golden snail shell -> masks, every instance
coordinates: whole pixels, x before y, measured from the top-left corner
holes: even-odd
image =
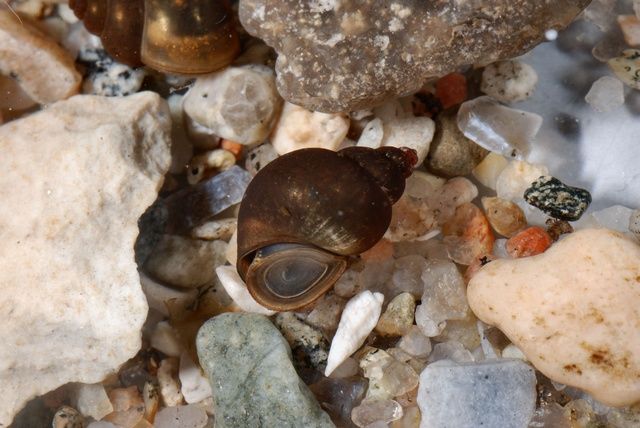
[[[85,0],[70,0],[69,4],[75,13],[84,23],[87,29],[100,37],[107,52],[117,60],[131,66],[138,66],[144,64],[162,71],[183,74],[199,74],[211,72],[221,68],[232,62],[239,52],[239,43],[228,2],[224,0]]]
[[[289,153],[270,163],[256,175],[249,185],[240,206],[238,221],[238,257],[237,268],[253,297],[263,306],[280,311],[290,310],[304,306],[316,300],[334,284],[346,268],[348,256],[359,254],[375,245],[383,236],[391,220],[391,206],[403,194],[405,182],[417,160],[414,150],[389,147],[375,149],[352,147],[337,152],[321,149],[304,149]]]

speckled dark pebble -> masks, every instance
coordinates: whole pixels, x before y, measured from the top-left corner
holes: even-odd
[[[559,220],[572,221],[578,220],[586,210],[590,204],[592,200],[590,193],[586,190],[579,188],[567,186],[559,180],[550,176],[542,176],[531,185],[524,193],[524,199],[530,204],[538,208],[550,216]]]

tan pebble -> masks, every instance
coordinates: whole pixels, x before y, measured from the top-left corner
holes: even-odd
[[[502,171],[508,164],[508,160],[503,156],[499,154],[491,152],[473,169],[472,174],[479,182],[490,189],[495,190],[498,177]]]
[[[136,386],[131,386],[127,388],[117,388],[107,392],[114,409],[113,412],[103,418],[104,421],[108,421],[120,427],[129,428],[133,428],[143,419],[145,411],[144,403],[138,391]]]
[[[222,149],[216,149],[194,157],[187,166],[187,179],[190,184],[195,184],[201,181],[214,176],[219,172],[226,170],[236,164],[236,157],[232,152]]]
[[[510,237],[526,226],[526,218],[524,213],[520,207],[514,203],[497,197],[483,197],[482,204],[489,222],[496,232],[506,237]]]
[[[146,382],[143,388],[142,396],[145,407],[144,417],[148,422],[153,423],[156,414],[158,410],[159,404],[159,392],[158,387],[151,382]]]
[[[416,304],[413,296],[409,293],[402,293],[392,299],[384,312],[381,316],[375,328],[376,332],[384,336],[401,336],[407,333],[413,324]]]
[[[635,89],[640,89],[640,50],[634,49],[626,49],[621,56],[613,58],[608,61],[608,65],[619,79],[628,86]]]
[[[471,309],[483,321],[497,327],[520,349],[534,366],[553,381],[583,389],[599,401],[612,406],[630,405],[640,400],[640,336],[637,331],[640,321],[640,246],[619,232],[603,229],[583,229],[568,235],[544,253],[536,256],[513,260],[501,259],[490,263],[471,279],[467,293]]]
[[[67,406],[64,406],[57,410],[53,418],[52,424],[52,428],[82,428],[85,426],[83,417],[78,411],[71,407]]]
[[[617,18],[620,28],[624,36],[626,43],[630,46],[636,46],[640,45],[640,19],[634,15],[619,15]]]
[[[235,232],[237,225],[237,218],[227,218],[223,219],[213,220],[196,227],[191,230],[191,236],[196,239],[229,241]]]
[[[493,245],[495,239],[488,221],[480,209],[471,203],[467,203],[458,207],[453,218],[443,226],[444,243],[447,247],[448,254],[455,262],[466,265],[472,264],[474,260],[488,255],[492,253]]]
[[[25,19],[21,21],[11,11],[0,9],[0,74],[15,75],[22,87],[32,99],[42,104],[47,104],[67,98],[77,93],[82,79],[80,74],[76,71],[73,58],[53,40],[39,30]]]
[[[178,378],[179,358],[170,357],[161,361],[157,374],[160,393],[164,405],[170,407],[177,406],[183,403],[183,398]]]

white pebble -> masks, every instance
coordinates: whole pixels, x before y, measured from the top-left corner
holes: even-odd
[[[153,348],[160,351],[166,355],[172,357],[179,357],[181,354],[184,348],[178,337],[176,332],[170,324],[166,321],[161,321],[156,326],[150,338],[150,343]]]
[[[182,305],[193,300],[197,297],[198,289],[175,289],[161,284],[150,278],[140,271],[140,282],[150,308],[154,309],[166,316],[169,315],[166,302],[172,300],[175,304]]]
[[[533,182],[537,180],[540,176],[548,175],[549,171],[544,165],[532,164],[522,161],[512,161],[505,167],[498,177],[496,183],[496,188],[497,196],[503,199],[514,201],[523,199],[525,190],[530,187]]]
[[[258,143],[264,140],[272,130],[282,105],[282,101],[278,94],[275,84],[275,75],[269,67],[258,65],[248,65],[240,67],[229,67],[219,72],[198,78],[185,97],[184,102],[184,111],[194,121],[204,127],[209,129],[216,135],[239,143],[248,145]]]
[[[398,347],[414,357],[419,358],[426,358],[432,350],[430,339],[422,334],[422,333],[418,327],[414,325],[411,327],[410,331],[401,338],[398,344]]]
[[[497,179],[500,174],[509,163],[505,157],[499,154],[491,152],[473,169],[472,174],[479,182],[490,189],[495,190]]]
[[[195,364],[187,352],[183,352],[180,357],[179,376],[181,384],[181,391],[186,403],[190,404],[199,402],[211,396],[212,394],[212,390],[208,380],[203,374],[199,366]]]
[[[345,360],[359,348],[364,342],[366,338],[376,325],[381,313],[384,296],[380,293],[372,293],[367,290],[351,298],[344,308],[338,327],[330,348],[325,375],[328,376]]]
[[[252,149],[246,154],[245,167],[250,174],[254,176],[263,168],[278,157],[278,155],[273,147],[270,143],[266,143]]]
[[[428,358],[429,364],[439,361],[446,360],[453,361],[457,363],[463,363],[476,361],[474,357],[470,351],[466,349],[462,343],[454,341],[445,342],[436,344],[433,349]]]
[[[599,112],[607,112],[616,109],[624,104],[624,87],[622,81],[610,76],[603,76],[594,82],[591,88],[585,97],[585,101],[595,110]]]
[[[187,172],[187,179],[190,185],[194,185],[204,179],[205,175],[208,170],[219,171],[223,171],[235,165],[236,161],[235,155],[228,150],[220,149],[215,149],[193,157],[189,162]]]
[[[254,300],[241,277],[234,266],[219,266],[215,270],[221,283],[229,295],[233,300],[243,311],[248,312],[266,315],[269,316],[275,314],[275,312],[264,307]]]
[[[357,143],[357,146],[373,148],[377,148],[381,146],[384,134],[383,125],[382,121],[378,118],[375,118],[369,121],[362,132],[360,137]]]
[[[348,133],[350,122],[348,116],[337,114],[330,114],[306,110],[302,107],[286,102],[282,111],[280,119],[271,138],[271,143],[276,152],[281,155],[303,148],[322,148],[336,151]]]
[[[640,21],[637,16],[633,15],[619,15],[617,19],[627,45],[632,46],[636,46],[640,45]]]
[[[534,90],[538,81],[538,76],[536,72],[530,65],[514,60],[508,60],[494,63],[487,66],[483,72],[482,76],[481,91],[499,101],[507,103],[525,100],[530,97]]]
[[[99,420],[113,411],[114,409],[111,403],[104,387],[102,384],[75,384],[72,393],[71,393],[73,405],[79,412],[85,416],[89,416],[97,420]]]
[[[174,357],[169,357],[161,361],[157,373],[157,377],[161,396],[164,404],[169,407],[180,405],[183,401],[183,397],[180,388],[178,377],[179,360]]]
[[[425,117],[409,117],[405,118],[398,118],[384,122],[384,133],[382,141],[382,146],[407,147],[416,150],[418,159],[416,167],[421,165],[427,156],[435,131],[435,122],[429,118]]]

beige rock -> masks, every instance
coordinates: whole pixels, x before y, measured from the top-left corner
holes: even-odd
[[[471,308],[480,319],[501,329],[537,368],[554,381],[584,389],[600,401],[609,405],[618,406],[630,405],[640,400],[640,336],[638,330],[640,319],[640,246],[620,233],[605,229],[584,229],[569,235],[541,255],[515,260],[497,260],[486,265],[471,279],[468,289],[468,298]]]
[[[13,13],[7,10],[0,9],[0,74],[15,75],[22,87],[32,99],[42,104],[47,104],[70,97],[78,92],[81,81],[81,76],[75,69],[73,58],[62,48],[46,35],[25,20],[20,21]]]
[[[416,307],[414,297],[409,293],[401,293],[393,299],[391,301],[380,318],[375,328],[376,332],[384,336],[401,336],[407,333],[413,324],[415,308]]]
[[[634,15],[619,15],[617,18],[621,31],[622,30],[626,43],[631,46],[636,46],[640,45],[640,19]]]
[[[472,172],[473,175],[480,183],[489,188],[495,190],[498,177],[508,164],[508,160],[499,154],[491,152],[476,166]]]
[[[501,172],[496,181],[496,188],[497,196],[503,199],[510,200],[522,200],[525,190],[531,186],[531,184],[541,176],[548,175],[549,171],[544,165],[532,164],[522,161],[515,160],[509,163]]]
[[[178,379],[179,359],[174,357],[170,357],[161,361],[157,373],[160,395],[165,406],[170,407],[177,406],[183,403],[183,397],[180,384]]]
[[[336,151],[347,135],[350,122],[348,116],[339,114],[329,114],[310,111],[296,105],[287,102],[284,106],[278,123],[271,138],[271,143],[276,152],[280,155],[299,149],[317,147]]]
[[[9,424],[14,414],[30,398],[72,381],[91,383],[100,381],[137,352],[140,346],[140,330],[147,314],[147,304],[141,289],[132,247],[138,233],[137,219],[155,199],[169,165],[170,124],[167,106],[156,94],[140,93],[129,97],[119,98],[80,96],[53,105],[43,111],[0,127],[0,201],[0,291],[0,313],[7,314],[0,326],[0,384],[4,393],[0,408],[0,426]]]

